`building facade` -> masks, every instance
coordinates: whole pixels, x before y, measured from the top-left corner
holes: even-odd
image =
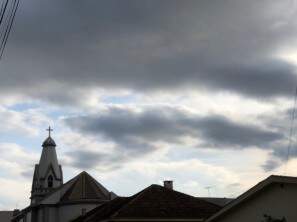
[[[277,176],[270,176],[241,195],[207,220],[207,222],[249,222],[253,221],[266,222],[293,222],[297,221],[297,213],[296,209],[297,201],[297,177]]]

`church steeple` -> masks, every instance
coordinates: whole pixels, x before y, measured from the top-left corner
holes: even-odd
[[[52,146],[56,147],[56,143],[55,142],[51,137],[51,133],[53,130],[49,125],[49,128],[45,130],[49,132],[48,134],[48,138],[43,142],[42,147],[45,147]]]
[[[50,133],[43,143],[42,146],[43,147],[41,157],[39,163],[35,165],[35,169],[33,179],[31,195],[31,202],[32,204],[36,203],[44,197],[45,195],[63,184],[63,178],[62,167],[58,164],[58,160],[55,147],[56,147],[56,143],[51,136],[51,131],[53,131],[50,126],[47,130]]]

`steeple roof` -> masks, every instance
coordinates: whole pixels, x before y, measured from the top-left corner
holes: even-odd
[[[52,168],[55,175],[57,179],[62,179],[62,176],[60,170],[60,166],[58,163],[58,161],[55,147],[56,145],[54,140],[49,136],[43,143],[42,146],[43,148],[41,156],[39,163],[39,177],[41,178],[45,178],[49,168]]]
[[[42,147],[54,146],[55,148],[56,144],[52,137],[50,136],[43,142]]]
[[[48,193],[52,190],[55,189],[63,184],[63,174],[61,165],[59,165],[56,150],[56,144],[52,137],[50,133],[53,130],[49,127],[47,131],[49,131],[49,135],[42,144],[42,151],[39,163],[35,165],[34,176],[33,175],[32,187],[31,204],[35,204],[41,200]]]

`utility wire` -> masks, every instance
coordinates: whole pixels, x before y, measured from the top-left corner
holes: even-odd
[[[1,6],[0,12],[0,16],[1,18],[4,11],[4,5],[5,7],[4,1],[2,1]]]
[[[0,14],[0,61],[7,43],[8,38],[12,28],[15,18],[16,13],[19,6],[20,0],[3,0],[1,7]]]
[[[2,27],[4,17],[8,4],[9,0],[5,0],[2,2],[1,11],[0,20],[0,24]]]
[[[285,176],[287,173],[287,166],[290,159],[290,154],[292,146],[292,139],[294,132],[294,125],[296,114],[297,97],[297,86],[296,89],[294,99],[294,104],[293,108],[291,112],[290,128],[289,137],[289,144],[288,144],[286,160],[285,167]]]
[[[18,8],[19,0],[12,0],[13,2],[10,10],[8,14],[8,16],[6,20],[6,26],[4,34],[2,37],[2,39],[0,47],[0,60],[3,55],[3,54],[7,41],[9,35],[12,27],[16,12],[17,8]]]
[[[13,3],[10,14],[6,28],[4,36],[0,46],[0,59],[2,58],[5,47],[10,33],[12,28],[16,13],[17,9],[18,9],[19,3],[20,0],[13,0]]]

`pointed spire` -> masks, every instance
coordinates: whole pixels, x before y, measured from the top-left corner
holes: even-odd
[[[49,132],[49,136],[47,137],[51,137],[51,133],[53,130],[49,125],[49,128],[45,130]]]
[[[49,128],[45,130],[48,131],[48,138],[43,142],[42,147],[52,146],[56,146],[56,145],[55,141],[51,138],[51,133],[53,130],[49,125]]]
[[[42,199],[51,189],[59,187],[63,184],[63,174],[61,165],[59,165],[56,150],[56,144],[51,136],[51,132],[54,130],[49,126],[49,128],[45,130],[48,131],[48,136],[45,140],[42,145],[42,151],[39,163],[35,165],[34,178],[33,176],[32,188],[31,203],[36,203]]]

